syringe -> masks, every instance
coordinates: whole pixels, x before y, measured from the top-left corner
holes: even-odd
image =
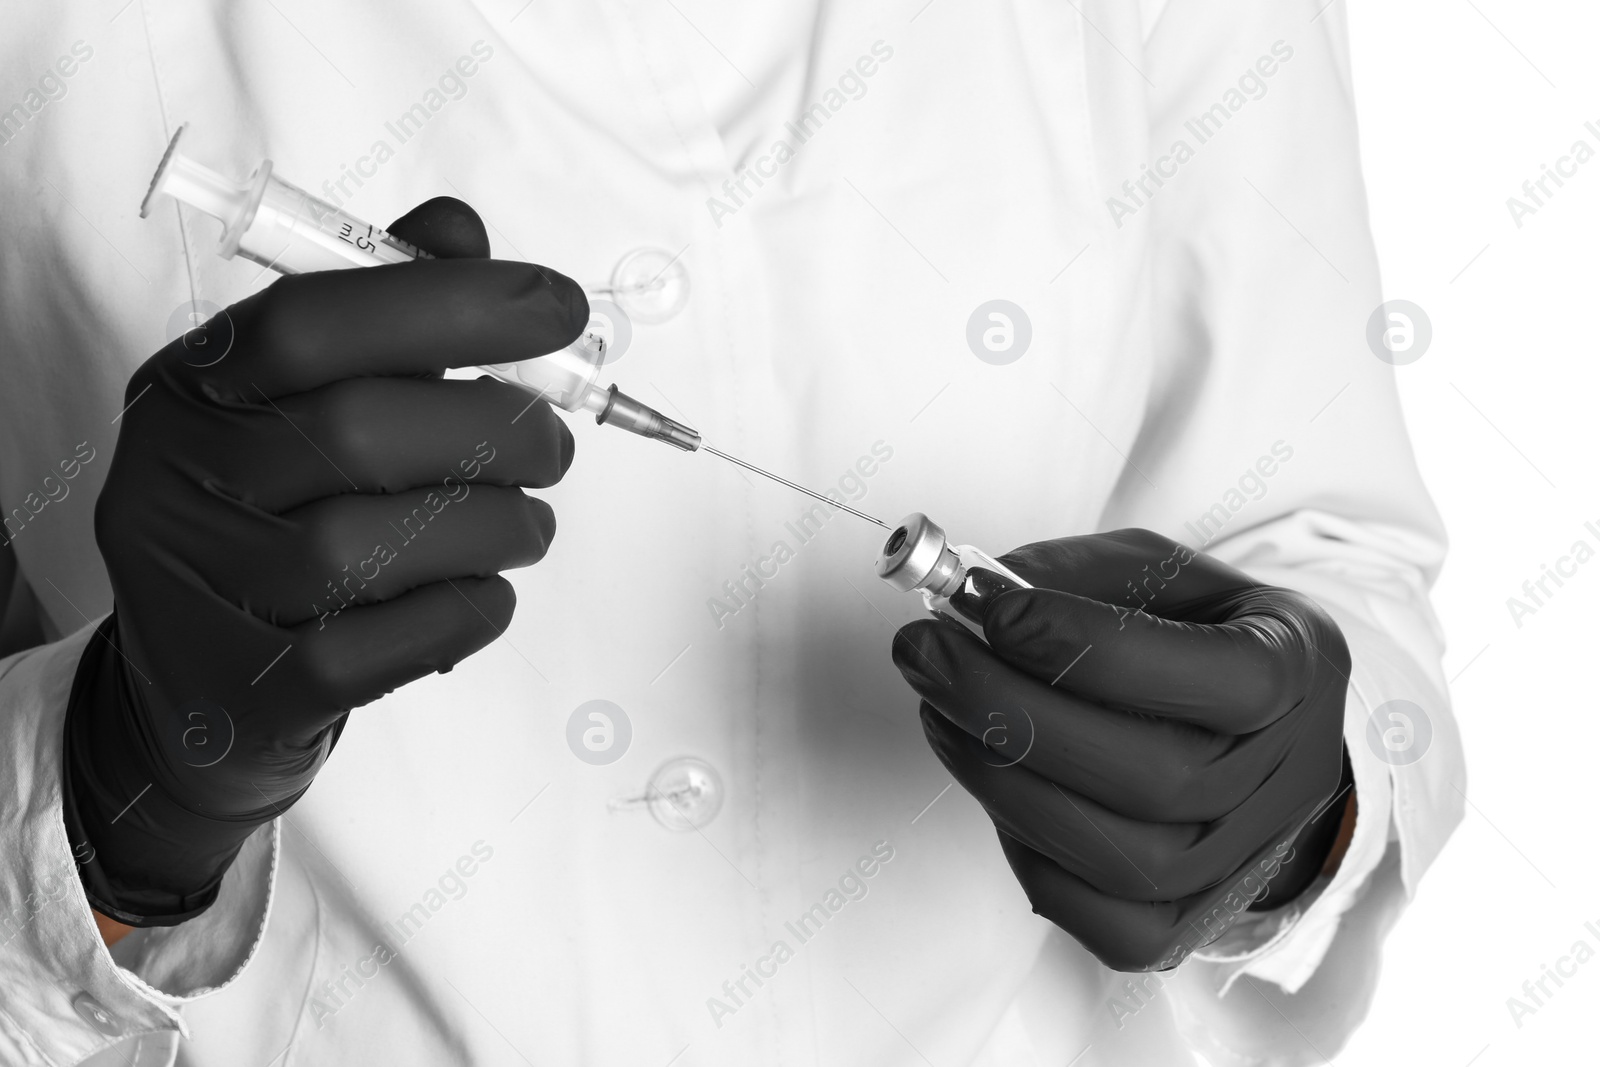
[[[144,218],[163,195],[217,218],[224,225],[219,254],[226,258],[239,256],[284,274],[402,263],[432,255],[273,175],[271,160],[264,160],[247,181],[234,181],[176,150],[186,126],[180,126],[165,150],[140,209]],[[602,387],[597,380],[605,358],[606,341],[599,333],[589,331],[569,348],[513,363],[485,365],[480,368],[497,378],[523,387],[564,410],[592,412],[599,424],[619,427],[688,452],[703,450],[888,530],[888,523],[855,509],[834,496],[819,493],[703,443],[699,432],[620,391],[615,385]]]
[[[266,159],[245,182],[233,181],[176,150],[185,127],[180,126],[165,151],[141,207],[141,217],[147,217],[160,196],[166,196],[220,219],[224,228],[219,254],[226,258],[239,256],[284,274],[399,263],[431,257],[428,253],[365,222],[277,177]],[[612,426],[692,452],[702,447],[699,432],[620,391],[615,385],[602,386],[597,382],[605,357],[606,340],[597,332],[589,331],[569,348],[518,362],[483,366],[485,372],[528,390],[564,410],[593,412],[599,424]]]

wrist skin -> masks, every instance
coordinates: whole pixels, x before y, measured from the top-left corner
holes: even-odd
[[[1338,834],[1321,871],[1322,875],[1330,876],[1337,871],[1352,842],[1358,811],[1357,796],[1353,788],[1346,800]]]
[[[91,909],[96,926],[103,942],[108,948],[114,945],[136,928],[120,922],[106,916],[95,910]]]

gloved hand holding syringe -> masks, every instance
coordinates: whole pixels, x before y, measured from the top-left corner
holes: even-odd
[[[220,219],[224,229],[219,253],[227,259],[237,255],[284,274],[402,263],[431,256],[426,252],[279,178],[265,160],[246,181],[234,181],[177,150],[185,128],[179,127],[158,166],[140,211],[144,218],[163,195]],[[515,363],[486,365],[480,369],[568,411],[594,413],[598,424],[618,427],[689,452],[704,450],[888,530],[890,525],[839,500],[814,491],[705,444],[697,431],[599,380],[608,342],[592,329],[568,348]],[[878,575],[901,591],[922,591],[931,611],[959,614],[981,637],[981,613],[973,599],[1028,584],[985,553],[968,546],[947,546],[942,528],[915,513],[891,533],[878,562]],[[1003,577],[1002,583],[969,580],[968,568],[974,566]],[[949,601],[965,585],[968,596]]]

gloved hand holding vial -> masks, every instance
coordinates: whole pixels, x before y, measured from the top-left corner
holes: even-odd
[[[1168,970],[1227,931],[1249,906],[1283,907],[1340,857],[1335,851],[1351,785],[1340,737],[1350,658],[1339,628],[1323,610],[1299,593],[1259,585],[1234,569],[1149,531],[1124,530],[1026,545],[993,562],[968,549],[942,602],[982,636],[946,620],[911,623],[896,636],[894,661],[922,698],[922,722],[930,743],[957,780],[981,801],[1035,910],[1072,934],[1109,967],[1122,971]],[[893,570],[928,523],[916,515],[890,538],[880,570]]]

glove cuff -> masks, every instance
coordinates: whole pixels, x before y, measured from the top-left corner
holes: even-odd
[[[162,785],[166,777],[151,765],[147,721],[117,640],[115,613],[99,625],[80,658],[65,716],[61,781],[64,820],[69,842],[80,857],[78,869],[85,895],[95,911],[133,927],[173,926],[200,915],[216,901],[223,877],[249,835],[273,814],[243,819],[213,818],[197,814],[177,802]]]

